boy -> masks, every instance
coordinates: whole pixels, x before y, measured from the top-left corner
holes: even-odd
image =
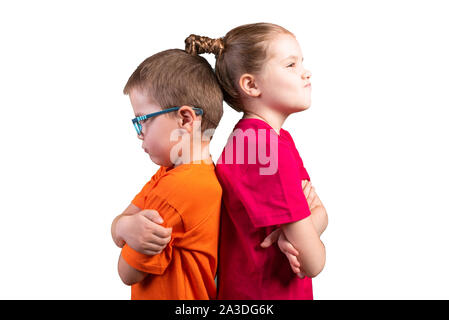
[[[209,141],[222,116],[223,110],[223,97],[212,68],[204,57],[187,54],[184,50],[172,49],[155,54],[142,62],[130,77],[123,91],[128,94],[136,117],[133,121],[143,148],[154,163],[160,165],[159,169],[131,202],[127,209],[113,221],[111,230],[114,241],[122,249],[118,265],[118,272],[123,282],[131,287],[131,299],[214,299],[216,295],[215,276],[217,268],[217,259],[220,211],[222,190],[215,174],[215,168],[209,152]],[[126,223],[131,219],[140,219],[142,223],[137,224],[147,230],[148,239],[132,239],[133,233],[126,227],[134,224]],[[139,241],[146,241],[146,255],[136,251]]]

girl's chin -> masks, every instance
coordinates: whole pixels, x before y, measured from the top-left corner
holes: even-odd
[[[308,102],[304,102],[299,105],[298,108],[299,111],[303,111],[308,109],[309,107],[310,109],[311,103],[309,100]]]
[[[293,113],[300,112],[307,110],[310,106],[310,104],[301,104],[299,105],[298,105],[292,108],[291,109],[289,113],[289,114]]]

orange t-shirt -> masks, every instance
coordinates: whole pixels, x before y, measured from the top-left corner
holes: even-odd
[[[167,171],[167,167],[161,166],[151,179],[133,199],[132,203],[142,209],[150,209],[157,210],[164,221],[163,227],[172,227],[172,239],[161,253],[153,256],[141,254],[125,244],[121,252],[123,258],[131,267],[149,274],[140,282],[131,286],[131,299],[153,299],[157,300],[168,299],[216,299],[216,287],[214,279],[217,271],[217,260],[220,213],[222,190],[215,174],[215,167],[213,163],[206,164],[203,160],[201,164],[182,164]]]

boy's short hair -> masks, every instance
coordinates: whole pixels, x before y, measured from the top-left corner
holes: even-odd
[[[201,131],[203,132],[207,129],[215,129],[220,121],[223,114],[223,94],[213,70],[211,66],[206,59],[200,56],[188,54],[184,50],[176,49],[170,49],[155,54],[144,60],[137,68],[130,77],[123,90],[124,94],[128,94],[133,88],[140,88],[147,94],[163,109],[167,109],[171,107],[187,105],[189,106],[202,108],[204,112],[202,116]]]

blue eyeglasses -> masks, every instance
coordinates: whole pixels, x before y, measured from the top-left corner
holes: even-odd
[[[132,122],[139,136],[142,135],[142,126],[141,121],[147,120],[148,119],[162,114],[179,110],[182,107],[173,107],[160,111],[141,116],[132,119]],[[203,115],[203,111],[201,108],[193,107],[192,108],[198,116],[199,115]]]

